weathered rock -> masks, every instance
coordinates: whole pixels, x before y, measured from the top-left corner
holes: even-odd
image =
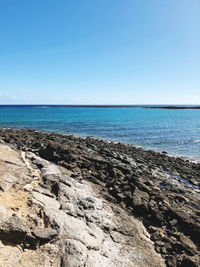
[[[84,244],[79,241],[72,239],[70,240],[65,241],[65,243],[61,245],[64,249],[62,259],[62,267],[72,266],[73,267],[77,266],[84,267],[88,257],[88,252],[87,248]]]
[[[51,228],[45,228],[43,229],[36,229],[33,231],[33,235],[37,238],[38,238],[40,242],[44,243],[48,242],[56,236],[57,236],[58,232],[57,234],[57,231]]]
[[[0,240],[4,241],[8,241],[16,244],[21,243],[25,236],[27,232],[26,226],[25,222],[20,219],[16,214],[13,214],[4,207],[5,206],[0,205],[0,219],[1,217],[0,224]]]
[[[196,246],[195,245],[192,241],[191,239],[186,236],[182,234],[180,234],[179,239],[183,245],[190,248],[191,249],[195,249],[196,251]]]
[[[167,155],[135,148],[129,145],[88,138],[84,139],[71,136],[64,136],[57,134],[48,134],[31,131],[1,129],[0,133],[1,143],[8,142],[27,152],[24,159],[18,152],[6,148],[0,157],[0,167],[4,171],[0,178],[1,194],[0,203],[8,209],[12,209],[21,221],[26,221],[28,228],[23,230],[25,237],[20,239],[20,246],[28,248],[33,246],[37,254],[42,242],[37,243],[38,238],[31,235],[37,228],[44,229],[54,228],[58,231],[57,237],[52,240],[62,253],[57,253],[57,264],[78,264],[72,257],[66,255],[66,248],[70,252],[77,253],[80,263],[86,266],[94,266],[100,264],[104,266],[131,266],[128,262],[134,262],[135,266],[152,266],[148,259],[152,257],[154,266],[156,266],[156,260],[162,266],[157,257],[151,242],[147,244],[141,243],[143,251],[151,251],[150,254],[143,255],[137,245],[139,239],[136,228],[144,234],[145,229],[140,228],[138,222],[134,221],[134,216],[139,216],[154,241],[156,251],[164,257],[168,266],[185,266],[189,261],[196,265],[199,254],[200,222],[199,215],[200,202],[199,191],[200,164],[193,163],[179,158],[172,158]],[[26,202],[20,207],[18,203],[18,190]],[[81,256],[79,243],[83,244],[86,254]],[[63,166],[62,171],[48,160]],[[50,258],[45,256],[45,267],[50,263]],[[87,183],[86,180],[92,182],[94,189]],[[119,253],[122,243],[124,254]],[[121,222],[115,221],[116,216],[121,218]],[[129,211],[129,218],[125,219],[127,215],[126,207]],[[12,201],[7,201],[9,195],[10,193]],[[109,248],[113,247],[112,256]],[[133,257],[133,250],[138,252]],[[10,154],[6,157],[7,149]],[[95,188],[99,193],[94,193]],[[28,214],[28,209],[33,214]],[[53,251],[52,257],[56,258]],[[121,213],[119,206],[123,208]],[[139,261],[138,255],[142,255]],[[109,199],[107,203],[104,198]],[[33,152],[38,153],[37,157]],[[46,159],[40,158],[39,155]],[[44,246],[48,246],[48,242]]]
[[[140,190],[137,188],[136,188],[133,194],[133,204],[134,210],[135,212],[140,214],[144,214],[148,212],[148,205],[149,197],[148,193],[145,192]]]

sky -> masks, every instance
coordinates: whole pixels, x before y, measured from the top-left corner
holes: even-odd
[[[35,0],[31,1],[23,0],[0,0],[0,104],[138,104],[200,104],[200,0],[69,0]]]

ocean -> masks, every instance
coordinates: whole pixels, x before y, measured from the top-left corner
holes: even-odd
[[[108,106],[57,106],[41,105],[25,106],[21,106],[0,106],[0,127],[26,129],[33,129],[41,131],[54,132],[65,134],[72,134],[80,136],[92,136],[98,138],[109,140],[118,141],[131,144],[135,146],[158,151],[166,151],[169,155],[178,156],[182,156],[194,160],[200,160],[200,109],[157,109],[145,108],[148,106],[128,106],[124,107]]]

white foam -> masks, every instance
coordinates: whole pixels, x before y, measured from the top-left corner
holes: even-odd
[[[200,140],[193,140],[192,143],[200,143]]]

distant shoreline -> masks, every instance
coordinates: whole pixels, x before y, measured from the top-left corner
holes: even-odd
[[[0,108],[134,108],[153,109],[200,109],[200,105],[158,105],[46,105],[42,104],[40,105],[0,105]]]
[[[160,106],[158,107],[145,107],[143,108],[156,109],[200,109],[200,106],[189,106],[191,107],[183,106],[178,107],[180,106]]]

